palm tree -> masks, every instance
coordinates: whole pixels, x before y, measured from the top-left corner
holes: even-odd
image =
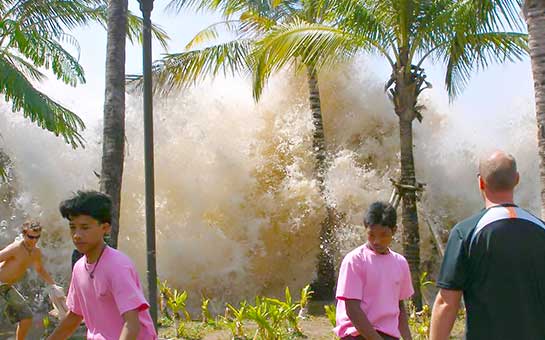
[[[420,246],[416,200],[417,185],[414,165],[412,124],[415,119],[422,120],[422,106],[418,104],[419,95],[431,85],[426,79],[423,63],[431,58],[446,65],[445,85],[450,98],[454,99],[464,87],[474,69],[484,68],[490,63],[522,58],[527,51],[527,35],[517,32],[505,32],[500,21],[493,15],[497,9],[494,5],[484,10],[471,1],[435,0],[399,0],[365,1],[348,0],[334,9],[339,20],[336,27],[299,22],[280,26],[272,30],[271,34],[262,39],[258,59],[263,68],[258,75],[263,83],[270,73],[285,65],[298,55],[302,64],[315,63],[321,66],[331,65],[332,55],[359,50],[371,50],[383,56],[391,67],[392,74],[385,87],[393,103],[394,111],[398,118],[400,130],[400,159],[401,177],[399,183],[402,194],[403,249],[409,263],[415,290],[414,302],[419,309],[422,303],[419,287],[420,269]]]
[[[312,23],[330,22],[333,18],[330,10],[333,3],[329,0],[314,1],[310,0],[277,2],[240,0],[212,1],[173,0],[168,7],[177,11],[188,8],[216,10],[220,9],[226,19],[207,28],[196,35],[186,47],[187,51],[180,53],[168,54],[162,60],[155,63],[153,72],[155,91],[165,95],[173,89],[188,86],[209,76],[215,76],[220,73],[255,73],[255,68],[263,67],[254,63],[255,49],[260,39],[269,33],[270,29],[282,23],[301,20]],[[338,219],[335,210],[325,200],[326,190],[324,177],[328,167],[328,163],[319,90],[317,69],[313,63],[305,64],[309,90],[309,101],[314,128],[313,139],[313,151],[316,158],[315,175],[319,190],[326,203],[327,216],[322,224],[320,233],[321,247],[317,268],[317,279],[313,288],[316,297],[327,299],[332,297],[335,280],[334,258],[336,250],[334,227]],[[220,26],[235,34],[235,40],[198,50],[190,50],[198,44],[216,39]],[[254,78],[254,97],[258,101],[263,91],[263,84],[259,82],[260,78]],[[130,78],[141,86],[142,77],[137,76]],[[238,20],[231,20],[232,14],[239,14]]]
[[[127,22],[127,14],[128,0],[110,0],[108,7],[106,63],[105,70],[105,95],[103,123],[103,143],[102,164],[100,178],[100,190],[108,194],[112,200],[111,237],[109,241],[110,246],[117,248],[119,228],[119,221],[122,179],[124,160],[125,116],[125,65]]]
[[[100,178],[100,190],[111,197],[113,206],[111,220],[112,231],[109,241],[110,246],[117,248],[118,242],[122,179],[124,163],[125,121],[125,65],[126,43],[127,36],[131,41],[140,35],[142,24],[140,19],[128,11],[128,0],[110,0],[106,9],[107,15],[106,25],[107,33],[107,43],[105,77],[105,96],[103,122],[103,145],[102,164]],[[152,29],[155,36],[165,49],[169,37],[159,28],[153,25]]]
[[[541,195],[541,216],[545,219],[545,0],[524,0],[524,7],[525,17],[528,29],[530,52],[535,91],[536,109],[536,116],[538,132],[538,144],[540,167]]]

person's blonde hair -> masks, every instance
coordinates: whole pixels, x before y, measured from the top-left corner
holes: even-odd
[[[33,220],[26,220],[22,225],[22,232],[25,233],[29,231],[29,230],[35,232],[40,232],[42,231],[42,227],[39,221]]]

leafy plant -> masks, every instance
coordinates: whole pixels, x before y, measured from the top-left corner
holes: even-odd
[[[332,304],[330,305],[324,305],[324,310],[327,317],[331,325],[334,327],[336,326],[336,306]]]
[[[201,301],[201,316],[202,322],[206,324],[213,323],[213,319],[211,315],[208,307],[210,300],[203,295]]]
[[[306,285],[301,291],[301,295],[299,303],[300,304],[300,308],[298,316],[299,318],[304,319],[307,317],[308,309],[308,303],[310,300],[314,291],[312,291],[310,285]]]
[[[426,297],[426,287],[434,284],[434,282],[430,280],[428,280],[428,274],[427,272],[424,272],[420,275],[419,280],[419,284],[421,293],[422,291],[422,296],[425,303],[429,304],[429,302],[427,298]]]
[[[429,339],[429,333],[431,322],[431,309],[429,305],[424,304],[421,311],[417,311],[415,305],[409,300],[407,304],[408,312],[408,321],[411,332],[414,340],[425,340]]]
[[[238,309],[230,304],[226,304],[226,311],[225,315],[222,320],[222,323],[230,329],[233,336],[235,340],[247,339],[244,328],[244,321],[246,317],[248,306],[246,301],[242,301],[240,304]],[[232,314],[233,318],[230,318]]]
[[[172,299],[173,293],[171,289],[168,285],[168,284],[167,280],[163,281],[161,281],[157,278],[158,289],[159,287],[160,299],[160,310],[163,316],[167,319],[172,321],[174,317],[169,311],[169,308],[168,303],[169,299]]]
[[[190,321],[191,318],[186,308],[186,302],[188,295],[186,291],[181,292],[176,289],[172,289],[172,294],[167,301],[167,305],[173,313],[173,317],[177,336],[179,337],[183,332],[185,327],[181,322],[181,315],[183,315],[186,321]]]

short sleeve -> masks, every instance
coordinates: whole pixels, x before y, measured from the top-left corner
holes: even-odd
[[[128,311],[135,310],[144,310],[150,307],[145,298],[139,283],[138,275],[135,269],[128,265],[124,265],[117,268],[111,273],[111,281],[112,295],[116,303],[120,315],[122,315]]]
[[[347,255],[343,260],[340,268],[336,293],[336,298],[341,300],[352,299],[363,300],[363,290],[364,284],[363,280],[364,274],[363,267],[354,262],[354,256]]]
[[[68,291],[66,302],[67,308],[68,306],[69,311],[80,316],[83,316],[83,312],[81,306],[81,297],[79,293],[79,290],[77,286],[77,281],[76,277],[77,275],[75,271],[73,271],[70,284]]]
[[[444,256],[437,282],[437,286],[440,288],[458,290],[462,290],[464,289],[467,277],[466,260],[467,256],[465,250],[463,237],[459,233],[458,229],[454,228],[450,234]]]
[[[400,291],[400,300],[405,300],[411,297],[414,293],[414,289],[412,283],[411,275],[409,266],[407,261],[403,257],[402,262],[402,277]]]

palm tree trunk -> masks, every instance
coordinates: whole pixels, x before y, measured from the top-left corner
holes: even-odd
[[[396,78],[396,82],[393,100],[396,114],[399,118],[400,136],[400,157],[401,177],[400,181],[404,188],[400,189],[402,197],[402,216],[401,221],[403,228],[402,241],[404,254],[409,264],[414,290],[415,292],[412,298],[414,304],[417,310],[422,310],[422,300],[420,282],[420,242],[418,218],[416,200],[416,181],[413,151],[413,137],[412,124],[417,115],[416,107],[418,95],[418,90],[416,81],[410,71],[408,59],[407,49],[405,49],[401,59],[403,63],[395,70]]]
[[[402,220],[403,230],[402,241],[404,254],[409,264],[414,290],[413,302],[418,311],[422,309],[422,300],[420,288],[420,242],[419,227],[416,200],[416,190],[404,190],[402,198]],[[412,187],[416,187],[415,171],[413,153],[413,139],[412,124],[413,120],[405,119],[400,117],[399,122],[400,126],[401,174],[401,183]]]
[[[124,161],[125,115],[125,51],[127,27],[127,0],[109,0],[108,9],[107,36],[106,75],[105,90],[102,167],[100,181],[100,189],[111,197],[113,203],[111,224],[112,228],[110,243],[112,247],[117,248],[118,238],[122,180]]]
[[[536,115],[538,131],[538,148],[540,164],[541,198],[541,216],[545,218],[545,0],[526,0],[525,5],[525,15],[528,28],[530,52],[534,82],[536,106]]]
[[[322,222],[320,234],[320,252],[318,257],[317,272],[317,278],[313,285],[314,297],[319,300],[330,300],[334,297],[335,275],[335,266],[334,261],[337,250],[337,246],[335,238],[334,227],[336,223],[336,214],[334,210],[327,202],[326,198],[325,177],[328,166],[325,144],[325,140],[318,82],[316,69],[311,66],[307,66],[307,71],[310,107],[312,114],[314,128],[313,141],[313,150],[316,158],[315,173],[319,188],[320,194],[326,203],[327,214],[326,219]]]

